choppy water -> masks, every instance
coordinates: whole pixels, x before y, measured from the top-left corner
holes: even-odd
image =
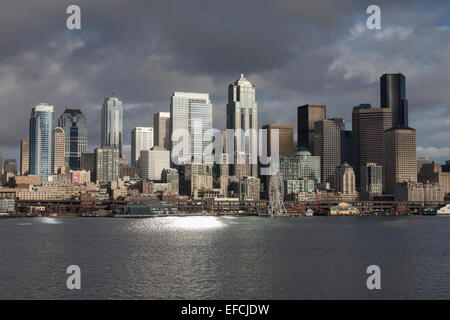
[[[450,299],[450,217],[302,217],[298,218],[214,217],[171,217],[142,219],[84,218],[37,218],[0,220],[0,299],[267,299],[381,299]],[[381,290],[368,290],[366,286],[366,267],[373,264],[381,266]],[[81,290],[68,290],[66,286],[66,267],[77,264],[81,269]]]

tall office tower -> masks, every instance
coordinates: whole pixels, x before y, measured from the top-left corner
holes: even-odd
[[[267,155],[270,156],[272,155],[272,149],[277,148],[279,156],[288,157],[292,157],[294,153],[294,140],[293,135],[294,137],[293,130],[294,132],[293,126],[289,125],[277,124],[269,124],[261,127],[267,131]],[[278,140],[275,140],[276,146],[272,146],[271,140],[274,130],[278,130]]]
[[[258,134],[258,104],[255,99],[255,86],[241,74],[239,78],[233,83],[229,85],[228,90],[227,119],[227,129],[234,129],[234,164],[230,166],[230,175],[233,175],[241,179],[245,176],[258,176],[258,161],[257,157],[258,151],[258,142],[257,138]]]
[[[54,161],[55,161],[54,165],[55,173],[57,173],[59,168],[61,168],[65,167],[65,146],[66,142],[64,129],[60,127],[56,127],[55,130],[55,140],[54,157]]]
[[[123,155],[123,108],[122,103],[119,99],[115,97],[114,94],[110,97],[105,99],[102,106],[101,125],[102,126],[101,133],[101,147],[110,147],[119,149],[120,157],[124,156]]]
[[[341,164],[335,168],[335,176],[334,174],[335,183],[334,181],[335,191],[345,195],[352,195],[356,194],[356,190],[355,177],[354,171],[352,167],[346,163]]]
[[[20,145],[20,174],[23,175],[27,174],[29,171],[29,138],[25,138],[21,140]]]
[[[415,129],[409,128],[401,128],[397,127],[386,130],[384,134],[385,152],[385,161],[384,176],[385,192],[388,194],[395,194],[397,190],[398,185],[404,182],[417,182],[417,176],[416,145],[416,133]]]
[[[204,148],[211,143],[208,141],[203,141],[203,133],[207,130],[212,130],[212,105],[208,93],[203,93],[174,92],[171,98],[170,111],[170,137],[179,130],[185,130],[189,136],[188,144],[186,146],[188,150],[183,150],[176,156],[185,157],[194,157],[201,162]],[[171,152],[173,147],[177,145],[177,142],[171,142]]]
[[[81,167],[81,154],[87,151],[88,142],[87,123],[85,115],[78,109],[66,109],[60,117],[58,121],[58,126],[64,129],[65,137],[65,166],[73,170],[79,170]]]
[[[354,151],[353,136],[353,132],[350,130],[343,130],[345,131],[341,131],[341,163],[347,163],[351,166],[354,167]]]
[[[95,152],[84,152],[81,154],[80,165],[81,169],[86,171],[90,171],[91,175],[91,180],[90,178],[91,183],[96,181],[96,156]]]
[[[17,163],[16,159],[5,159],[4,162],[4,174],[11,173],[15,175],[16,173],[17,175]]]
[[[329,183],[332,189],[334,186],[334,175],[336,167],[341,164],[341,128],[339,123],[332,120],[322,120],[314,122],[314,145],[315,155],[320,156],[321,160],[321,179],[322,183]]]
[[[0,152],[0,174],[3,174],[3,155],[1,149]]]
[[[140,170],[142,179],[155,180],[161,180],[161,176],[163,169],[170,169],[170,151],[158,146],[159,147],[154,147],[150,150],[142,150],[140,154]]]
[[[408,127],[408,101],[406,98],[406,83],[405,76],[400,73],[396,74],[383,74],[380,78],[380,94],[381,98],[380,102],[381,108],[390,108],[392,111],[392,127]]]
[[[384,172],[384,143],[383,139],[385,130],[391,128],[392,124],[392,118],[391,109],[387,108],[372,108],[370,104],[362,104],[353,108],[352,117],[352,123],[354,150],[354,167],[356,175],[356,183],[358,188],[362,186],[360,173],[362,168],[365,167],[366,163],[375,163],[382,166]]]
[[[150,150],[154,145],[154,128],[150,127],[137,127],[132,129],[131,136],[131,159],[133,167],[138,167],[138,162],[140,155],[141,150]]]
[[[185,166],[184,171],[184,182],[185,190],[183,190],[186,194],[195,199],[199,199],[199,191],[210,190],[213,188],[213,173],[212,175],[213,168],[213,164],[203,163],[201,164],[190,164]]]
[[[158,112],[153,115],[154,140],[154,146],[160,146],[165,148],[166,150],[170,150],[170,112]]]
[[[417,171],[419,175],[421,169],[424,164],[430,164],[431,162],[431,160],[427,157],[421,157],[417,158]],[[424,181],[419,181],[422,182]]]
[[[380,196],[383,191],[383,173],[382,166],[378,164],[374,163],[366,163],[361,169],[361,197],[365,200],[371,200],[375,196]]]
[[[177,194],[179,194],[179,173],[177,169],[171,168],[167,168],[162,170],[161,178],[164,183],[169,183],[171,186],[171,190]]]
[[[119,161],[120,153],[118,148],[108,147],[104,147],[95,149],[95,166],[96,182],[101,184],[105,184],[109,182],[113,181],[119,178]]]
[[[48,180],[48,176],[54,174],[54,147],[55,120],[54,107],[43,103],[41,103],[32,108],[30,120],[29,132],[30,148],[29,157],[30,175],[39,175],[43,181]]]
[[[298,141],[297,146],[307,148],[314,155],[316,155],[314,148],[314,124],[316,121],[325,120],[326,118],[326,105],[310,104],[306,105],[300,106],[297,109],[297,125],[298,135],[297,139]]]

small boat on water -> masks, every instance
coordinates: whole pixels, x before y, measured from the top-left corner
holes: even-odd
[[[312,217],[314,215],[314,211],[310,208],[306,210],[304,215],[307,217]]]

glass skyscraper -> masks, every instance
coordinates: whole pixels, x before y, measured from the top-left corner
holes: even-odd
[[[114,148],[119,149],[120,157],[124,156],[122,150],[123,140],[123,109],[122,102],[117,98],[114,95],[105,99],[102,106],[101,127],[101,142],[102,147],[110,147]]]
[[[81,168],[81,154],[87,150],[88,141],[87,128],[87,123],[86,118],[80,110],[76,109],[66,109],[59,119],[58,126],[64,129],[65,137],[65,166],[73,170],[77,170]]]
[[[55,137],[54,133],[55,129],[55,120],[54,107],[47,104],[42,103],[32,108],[29,130],[30,140],[29,160],[30,174],[33,175],[38,175],[45,180],[54,173],[54,141]]]
[[[380,94],[381,108],[392,108],[392,127],[400,127],[404,128],[408,127],[408,101],[406,98],[406,80],[404,75],[400,73],[396,74],[383,74],[380,78]]]
[[[202,159],[204,148],[211,143],[208,141],[203,141],[203,133],[207,130],[212,130],[212,105],[209,98],[209,94],[205,93],[174,92],[171,98],[170,113],[170,137],[176,129],[184,129],[188,131],[189,135],[189,142],[188,151],[190,156],[193,157]],[[185,154],[179,154],[184,157],[188,155]],[[194,134],[198,132],[201,134]]]

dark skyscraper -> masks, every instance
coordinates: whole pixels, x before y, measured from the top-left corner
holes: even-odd
[[[396,74],[385,74],[380,77],[380,92],[381,98],[380,100],[381,108],[392,108],[392,127],[408,127],[408,101],[406,98],[406,83],[405,76],[400,73]]]
[[[341,161],[342,165],[345,162],[349,164],[350,166],[354,167],[354,154],[353,149],[354,151],[353,140],[353,132],[348,130],[343,130],[345,131],[341,131]]]
[[[59,119],[58,125],[64,130],[65,136],[65,166],[69,167],[74,170],[80,169],[81,154],[87,150],[88,140],[86,119],[83,113],[77,109],[66,109]]]
[[[297,122],[298,138],[298,147],[306,147],[314,155],[316,155],[313,145],[314,145],[314,124],[316,121],[325,120],[326,118],[326,105],[308,104],[307,105],[299,106],[297,110]]]

